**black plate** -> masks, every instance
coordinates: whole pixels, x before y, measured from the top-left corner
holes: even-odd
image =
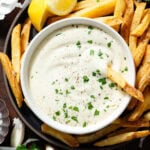
[[[109,147],[101,148],[93,147],[91,143],[91,145],[89,144],[83,145],[78,148],[71,148],[66,145],[63,143],[50,136],[48,136],[42,133],[40,129],[40,127],[42,123],[33,113],[26,105],[25,102],[20,110],[17,105],[15,99],[13,95],[6,77],[5,74],[3,74],[8,95],[13,106],[19,116],[28,127],[36,134],[41,138],[47,142],[55,146],[65,150],[102,150],[118,150],[123,148],[125,150],[124,148],[129,144],[129,142],[127,143],[120,144]],[[23,23],[24,21],[27,17],[27,8],[28,6],[25,7],[25,8],[21,10],[15,18],[11,26],[7,35],[6,41],[5,42],[4,51],[10,58],[11,52],[11,33],[14,26],[19,23]],[[37,33],[37,31],[32,26],[31,30],[30,41]],[[134,140],[135,142],[138,140]]]

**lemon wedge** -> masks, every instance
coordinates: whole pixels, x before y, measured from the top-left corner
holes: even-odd
[[[47,12],[47,1],[45,0],[32,0],[28,8],[28,14],[31,21],[33,25],[36,29],[36,30],[40,31],[43,27],[48,17],[52,15],[48,10]]]
[[[73,9],[77,3],[77,0],[47,0],[48,11],[51,13],[55,14],[56,15],[61,16],[69,14]]]
[[[58,15],[60,16],[69,14],[73,9],[75,6],[77,2],[77,0],[31,0],[30,4],[28,8],[28,14],[31,21],[33,25],[36,29],[36,30],[40,31],[43,27],[48,17],[56,15]]]

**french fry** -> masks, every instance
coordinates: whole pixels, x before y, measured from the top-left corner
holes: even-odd
[[[78,147],[79,145],[79,144],[76,138],[69,134],[64,133],[56,130],[52,128],[45,124],[42,124],[41,127],[42,132],[51,136],[57,139],[58,139],[64,143],[70,146],[71,147]]]
[[[80,143],[82,144],[89,143],[93,142],[102,137],[110,133],[119,128],[120,128],[120,125],[116,124],[112,124],[96,132],[89,134],[84,135],[80,135],[76,136],[76,138],[79,142]]]
[[[134,139],[139,138],[150,135],[150,131],[148,130],[145,130],[141,131],[129,132],[121,134],[111,137],[105,139],[97,142],[93,144],[95,145],[94,146],[102,147],[103,146],[108,146],[121,143],[124,142],[126,142]]]
[[[146,3],[138,3],[137,1],[136,5],[136,9],[134,13],[133,18],[131,25],[130,32],[131,30],[129,38],[129,47],[131,51],[132,55],[135,50],[137,46],[137,37],[136,37],[132,35],[131,34],[132,31],[137,27],[141,20],[144,12],[145,6],[146,8]]]
[[[130,28],[134,12],[134,5],[133,0],[126,0],[126,3],[127,7],[125,13],[123,22],[121,26],[121,34],[122,36],[128,45],[129,42]]]
[[[11,39],[11,58],[13,67],[15,72],[16,72],[17,81],[19,84],[20,80],[20,66],[21,50],[21,39],[20,35],[21,31],[21,24],[16,25],[13,29]]]
[[[142,93],[137,89],[127,83],[128,82],[124,80],[126,79],[122,78],[122,77],[119,73],[115,71],[109,66],[108,65],[107,72],[107,77],[114,82],[117,83],[120,88],[121,88],[127,93],[131,96],[132,96],[142,102],[144,101],[144,98]]]
[[[115,29],[116,29],[116,26],[121,24],[123,22],[123,18],[121,17],[108,16],[106,17],[102,17],[94,18],[95,20],[104,22],[105,23]]]
[[[108,15],[113,13],[115,7],[116,1],[117,0],[104,0],[106,1],[101,1],[103,2],[96,4],[98,5],[92,5],[92,6],[81,10],[76,12],[69,15],[67,16],[70,17],[86,17],[91,18],[103,16]]]
[[[147,46],[146,50],[143,61],[142,60],[142,64],[144,64],[148,62],[150,62],[150,44],[148,45]]]
[[[139,37],[140,36],[145,32],[148,27],[150,23],[150,12],[148,12],[144,17],[142,20],[142,21],[131,33],[131,35]]]
[[[31,20],[28,18],[26,19],[21,32],[21,48],[22,52],[21,53],[23,54],[28,45],[29,41],[30,34],[31,24]]]
[[[150,111],[146,112],[146,114],[144,114],[143,119],[147,121],[150,121]]]
[[[132,98],[127,108],[127,110],[131,110],[135,108],[137,104],[137,100],[134,98]]]
[[[145,99],[143,103],[140,103],[140,101],[133,112],[131,112],[131,114],[128,119],[129,121],[133,121],[137,120],[141,117],[144,112],[145,111],[149,109],[150,109],[150,90],[148,87],[144,92],[144,97]]]
[[[5,73],[6,73],[7,78],[9,82],[11,88],[14,95],[15,96],[18,107],[21,107],[23,102],[23,98],[20,85],[18,83],[16,78],[16,74],[9,59],[7,55],[1,52],[0,53],[0,60]]]
[[[143,92],[145,88],[149,85],[150,81],[150,62],[149,62],[147,63],[146,63],[141,66],[140,67],[137,73],[136,84],[137,88],[141,91]]]
[[[124,128],[123,128],[116,130],[112,133],[108,134],[107,137],[109,137],[116,136],[116,135],[125,133],[129,132],[133,132],[137,130],[139,128],[135,127],[126,127]]]
[[[137,68],[140,64],[142,60],[145,53],[146,48],[148,43],[149,43],[150,39],[150,26],[146,32],[144,32],[144,33],[141,37],[138,45],[136,49],[133,53],[134,63],[135,61],[135,65]]]
[[[122,17],[125,11],[126,5],[126,4],[125,0],[120,0],[122,1],[118,0],[117,0],[116,5],[114,11],[114,17]],[[120,25],[120,24],[116,25],[113,27],[118,31],[119,31]]]
[[[127,127],[136,128],[139,127],[137,128],[144,127],[150,127],[150,125],[149,121],[146,121],[142,119],[140,119],[136,121],[127,121],[129,120],[122,118],[120,118],[118,119],[112,123],[117,124],[118,124],[122,127]]]
[[[85,0],[78,2],[73,11],[73,12],[81,10],[87,8],[92,6],[90,5],[96,5],[102,1],[105,1],[103,0],[99,1],[93,0]]]

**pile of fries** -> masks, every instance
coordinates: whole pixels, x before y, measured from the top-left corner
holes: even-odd
[[[124,39],[128,45],[130,49],[135,63],[136,71],[136,84],[134,88],[126,82],[121,76],[109,67],[108,70],[107,77],[115,82],[127,93],[132,96],[132,99],[123,115],[108,126],[96,132],[84,135],[72,135],[60,132],[50,127],[43,123],[41,126],[41,131],[61,141],[71,147],[78,147],[82,144],[90,143],[95,146],[99,147],[112,145],[117,144],[138,138],[150,135],[150,129],[149,131],[150,123],[150,67],[150,8],[147,8],[146,3],[142,2],[141,3],[133,0],[83,0],[78,2],[72,13],[66,16],[53,16],[48,19],[47,24],[51,23],[64,18],[73,17],[85,17],[92,18],[96,20],[101,21],[107,24],[116,30]],[[0,53],[0,60],[9,82],[11,88],[14,95],[16,99],[17,104],[20,109],[24,100],[21,89],[20,82],[20,70],[22,57],[28,45],[29,41],[31,26],[31,22],[28,17],[23,24],[17,24],[13,29],[11,39],[11,59],[4,53]]]

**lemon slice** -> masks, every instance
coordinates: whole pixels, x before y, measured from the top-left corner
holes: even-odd
[[[53,15],[51,13],[47,11],[47,4],[46,0],[32,0],[28,8],[28,12],[29,18],[30,18],[33,25],[39,32],[43,27],[48,17],[49,16]]]
[[[59,16],[61,16],[69,14],[73,9],[77,3],[77,0],[47,0],[48,10],[49,12]]]

